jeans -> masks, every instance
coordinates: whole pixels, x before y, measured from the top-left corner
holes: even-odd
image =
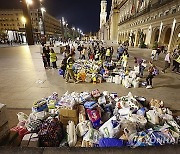
[[[56,62],[52,62],[53,68],[57,68],[57,66]]]
[[[152,79],[155,77],[151,74],[149,74],[146,79],[147,85],[151,85],[152,87]]]
[[[173,71],[177,70],[175,71],[178,72],[179,72],[179,63],[176,61],[174,61],[174,66],[172,70]]]
[[[143,77],[143,75],[145,68],[144,66],[140,65],[139,68],[139,76],[142,77]]]

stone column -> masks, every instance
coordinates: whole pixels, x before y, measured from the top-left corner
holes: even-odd
[[[163,26],[163,22],[161,22],[159,31],[158,44],[160,41],[162,32]]]
[[[173,23],[172,27],[171,34],[168,47],[168,51],[170,51],[171,50],[172,40],[175,28],[176,24],[176,20],[175,17]]]

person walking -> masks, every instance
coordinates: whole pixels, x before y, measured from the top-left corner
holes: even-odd
[[[52,63],[53,67],[53,68],[57,69],[57,63],[56,65],[57,58],[56,54],[52,48],[51,47],[50,54],[50,62]]]
[[[170,69],[171,59],[171,54],[169,50],[165,57],[164,62],[165,60],[165,64],[164,69],[160,72],[164,73],[165,73],[165,72],[169,67]]]
[[[74,82],[74,83],[78,83],[78,82],[75,77],[74,74],[73,69],[73,65],[75,61],[74,62],[75,57],[75,53],[72,53],[72,55],[71,53],[67,59],[67,63],[65,64],[67,64],[66,71],[66,83],[70,83],[69,82],[70,77]]]

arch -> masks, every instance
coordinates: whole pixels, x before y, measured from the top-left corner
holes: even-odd
[[[171,28],[169,28],[165,31],[164,38],[164,42],[162,42],[166,45],[168,45],[170,40],[171,32]]]
[[[159,36],[160,31],[159,28],[156,27],[152,32],[151,40],[151,44],[154,44],[154,42],[158,42]]]
[[[177,25],[177,26],[174,32],[172,40],[171,48],[172,50],[175,46],[176,48],[176,45],[180,45],[180,37],[177,36],[180,35],[180,25]]]

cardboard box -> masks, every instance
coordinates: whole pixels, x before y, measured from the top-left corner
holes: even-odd
[[[25,135],[22,140],[21,145],[21,147],[39,147],[39,141],[38,134],[34,133],[30,133],[30,134]]]
[[[78,124],[78,110],[63,109],[60,109],[59,111],[59,115],[60,121],[64,124],[62,125],[67,125],[68,123],[68,121],[74,121],[75,124]]]
[[[1,104],[0,102],[0,127],[4,125],[4,124],[8,122],[8,120],[6,114],[7,116],[6,111],[7,113],[6,105],[5,104]]]
[[[10,131],[9,128],[8,122],[6,123],[2,126],[0,128],[0,143],[4,141],[3,140],[7,137],[8,137]]]

